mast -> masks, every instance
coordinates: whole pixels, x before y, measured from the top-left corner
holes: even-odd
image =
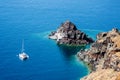
[[[22,48],[21,52],[24,52],[24,38],[22,41]]]

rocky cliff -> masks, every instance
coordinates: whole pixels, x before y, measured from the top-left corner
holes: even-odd
[[[50,40],[51,39],[55,39],[56,40],[58,44],[62,44],[73,45],[77,45],[88,44],[93,42],[92,38],[88,37],[85,33],[77,29],[77,28],[72,22],[68,21],[65,22],[61,24],[61,25],[57,30],[57,31],[50,32],[52,33],[49,35]]]
[[[97,35],[97,39],[90,47],[90,49],[83,51],[78,52],[77,56],[82,60],[87,63],[89,64],[87,65],[89,65],[91,69],[91,73],[83,78],[79,80],[120,80],[120,34],[119,30],[114,28],[113,30],[112,28],[112,30],[108,32],[104,32],[100,33]]]

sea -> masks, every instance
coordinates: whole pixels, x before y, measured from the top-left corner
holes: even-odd
[[[120,0],[0,0],[0,80],[79,80],[83,77],[89,74],[89,70],[87,66],[83,62],[78,59],[76,55],[79,50],[89,48],[86,46],[82,47],[62,46],[57,46],[56,41],[48,39],[48,36],[51,31],[55,31],[61,24],[67,20],[69,20],[75,24],[79,30],[83,31],[84,32],[90,37],[91,37],[95,40],[98,33],[111,30],[112,28],[116,28],[120,29]],[[21,61],[18,57],[17,55],[21,52],[22,40],[24,39],[25,52],[29,55],[29,59],[25,61]]]

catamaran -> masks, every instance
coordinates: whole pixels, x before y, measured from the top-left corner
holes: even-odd
[[[24,39],[22,43],[22,48],[21,53],[18,54],[20,55],[18,55],[21,60],[25,60],[29,58],[29,56],[23,51],[25,50],[24,47]]]

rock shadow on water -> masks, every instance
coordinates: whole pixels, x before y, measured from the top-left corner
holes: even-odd
[[[58,47],[62,55],[67,59],[71,59],[72,56],[76,55],[78,51],[86,49],[86,46],[74,46],[62,45],[58,45]]]

